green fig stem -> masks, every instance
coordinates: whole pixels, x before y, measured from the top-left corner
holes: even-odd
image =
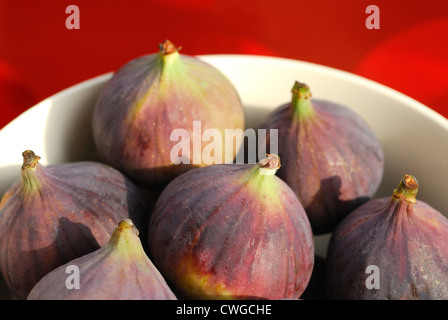
[[[291,91],[292,94],[291,105],[294,115],[298,121],[302,121],[311,117],[315,114],[315,111],[311,101],[312,95],[309,86],[303,83],[296,81]]]
[[[34,152],[30,150],[27,150],[22,153],[23,158],[23,162],[22,169],[33,168],[35,168],[37,164],[41,158],[34,153]]]
[[[181,47],[177,48],[171,41],[167,39],[162,43],[159,45],[159,49],[160,51],[163,55],[167,55],[172,53],[180,51]]]
[[[124,254],[131,253],[143,255],[143,249],[140,242],[139,237],[138,239],[139,232],[133,223],[131,219],[122,219],[118,224],[110,238],[108,244],[109,248],[116,250],[119,252]]]
[[[281,199],[278,197],[281,192],[280,178],[277,179],[275,175],[277,171],[281,166],[280,157],[276,154],[267,154],[265,158],[259,161],[257,165],[252,166],[246,179],[248,188],[252,193],[256,199],[260,199],[261,202],[270,204],[266,204],[274,207],[281,205]]]
[[[41,158],[34,153],[32,150],[27,150],[22,153],[23,158],[23,162],[21,170],[22,178],[22,191],[26,194],[40,189],[42,185],[40,181],[36,175],[36,168]]]
[[[180,48],[178,48],[169,40],[165,40],[164,42],[159,45],[159,54],[162,60],[163,64],[163,69],[165,69],[165,67],[173,65],[175,63],[179,60],[179,52]]]
[[[418,194],[418,189],[419,185],[418,182],[414,176],[408,174],[407,173],[401,181],[399,185],[394,191],[392,196],[399,199],[403,199],[410,203],[417,203],[416,198],[417,192]]]
[[[280,158],[278,155],[274,154],[267,154],[265,158],[259,161],[258,165],[259,165],[258,175],[275,175],[277,171],[281,166]]]
[[[139,233],[132,221],[131,219],[125,219],[121,221],[120,221],[117,228],[120,232],[122,232],[127,229],[129,229],[133,232],[138,236]]]

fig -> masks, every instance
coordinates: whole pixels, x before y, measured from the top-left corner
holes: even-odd
[[[189,169],[213,164],[233,162],[243,140],[242,136],[236,135],[235,141],[224,141],[225,130],[244,130],[244,110],[236,88],[221,71],[197,57],[181,54],[171,41],[167,40],[159,45],[159,52],[139,57],[128,62],[116,71],[101,91],[94,107],[92,120],[93,136],[96,147],[102,160],[123,172],[136,183],[142,186],[165,185],[175,177]]]
[[[145,253],[140,239],[138,230],[130,219],[125,219],[120,222],[111,236],[109,242],[97,250],[75,259],[57,268],[46,275],[34,286],[27,298],[29,300],[178,300],[163,277]]]
[[[382,179],[384,168],[384,157],[382,147],[374,133],[362,117],[346,106],[327,100],[313,98],[309,86],[296,80],[292,88],[292,96],[291,101],[280,106],[270,113],[261,128],[266,130],[266,139],[261,138],[258,142],[270,150],[274,147],[278,148],[278,153],[282,160],[283,165],[278,174],[295,192],[306,211],[314,234],[323,234],[331,232],[340,221],[351,211],[372,198],[377,190]],[[277,129],[277,137],[271,141],[270,131]]]
[[[383,197],[369,201],[353,211],[336,228],[329,242],[326,270],[326,296],[330,299],[383,300],[448,299],[448,219],[437,210],[423,201],[416,198],[419,187],[416,177],[406,174],[390,197]]]
[[[40,157],[30,150],[25,150],[23,154],[23,163],[20,176],[4,194],[0,204],[0,270],[9,288],[18,299],[25,299],[34,285],[46,274],[62,264],[95,250],[107,243],[118,222],[127,218],[132,219],[139,228],[143,228],[145,221],[149,219],[146,204],[139,189],[119,171],[105,164],[87,161],[57,164],[45,166],[39,163]]]
[[[273,153],[255,164],[219,164],[193,169],[174,179],[162,192],[151,215],[148,232],[148,246],[155,265],[175,287],[177,296],[186,299],[286,299],[299,297],[306,288],[312,273],[314,261],[314,242],[309,222],[303,207],[294,193],[275,173],[280,166],[280,158]]]

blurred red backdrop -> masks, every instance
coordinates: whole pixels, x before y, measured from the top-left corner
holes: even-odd
[[[285,0],[270,1],[266,0],[134,0],[130,1],[114,0],[56,0],[34,1],[0,0],[0,128],[37,102],[69,86],[103,73],[115,70],[126,62],[140,55],[156,52],[158,44],[167,38],[183,48],[182,52],[188,54],[205,54],[228,53],[276,56],[312,62],[348,71],[382,83],[406,94],[448,117],[448,0],[421,1],[377,0],[321,0],[317,1]],[[65,9],[70,5],[78,6],[80,13],[80,29],[67,30],[65,22],[68,16]],[[373,4],[380,9],[380,29],[366,29],[365,22],[368,16],[366,7]]]

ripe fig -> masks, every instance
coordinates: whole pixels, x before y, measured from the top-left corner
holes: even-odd
[[[143,227],[145,214],[149,218],[146,204],[137,187],[119,171],[105,164],[94,162],[75,162],[44,166],[39,163],[40,157],[28,150],[23,153],[23,164],[21,170],[21,177],[14,182],[3,196],[0,205],[0,270],[9,288],[18,299],[25,299],[32,288],[43,276],[57,267],[73,259],[95,250],[109,241],[110,236],[119,221],[128,218],[133,220],[139,228]]]
[[[31,291],[27,298],[29,300],[173,300],[177,299],[163,277],[145,253],[136,228],[130,219],[125,219],[120,222],[111,236],[109,242],[102,247],[81,257],[75,259],[55,269],[42,278]],[[73,277],[69,276],[71,272]]]
[[[448,299],[448,219],[438,211],[423,201],[415,199],[420,185],[412,175],[405,175],[391,196],[371,200],[353,211],[336,228],[329,243],[326,273],[326,296],[330,299],[388,300],[407,299]]]
[[[170,282],[174,284],[179,296],[190,299],[286,299],[299,297],[305,289],[311,276],[314,262],[314,245],[312,233],[306,213],[294,193],[275,173],[280,166],[280,158],[272,154],[256,164],[220,164],[191,170],[174,179],[162,192],[151,215],[148,234],[149,249],[154,263]]]
[[[307,212],[311,225],[314,234],[324,234],[332,231],[338,222],[355,208],[369,200],[375,193],[382,179],[384,167],[384,159],[382,147],[372,130],[362,118],[352,110],[344,106],[330,101],[311,98],[310,86],[296,81],[292,89],[292,97],[291,101],[280,106],[271,113],[265,123],[261,125],[261,129],[267,129],[266,139],[258,141],[268,148],[272,148],[271,143],[278,141],[278,149],[283,165],[278,174],[295,192]],[[278,137],[271,142],[270,133],[272,129],[277,129]]]
[[[126,174],[139,185],[150,186],[157,184],[164,186],[176,176],[192,168],[219,163],[232,163],[243,140],[238,138],[236,144],[221,140],[203,144],[201,139],[208,140],[201,135],[209,129],[225,138],[225,130],[244,129],[244,111],[238,94],[232,83],[216,68],[197,57],[181,54],[172,42],[168,40],[161,44],[159,52],[133,59],[120,68],[107,83],[101,92],[94,109],[92,124],[95,144],[103,161],[113,166]],[[218,135],[212,135],[214,140]]]

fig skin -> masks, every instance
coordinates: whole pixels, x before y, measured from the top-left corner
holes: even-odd
[[[384,168],[384,157],[381,144],[367,123],[354,111],[342,105],[326,100],[312,98],[309,86],[296,81],[292,89],[292,96],[291,101],[276,108],[268,117],[264,124],[259,128],[266,129],[266,140],[260,139],[259,143],[266,144],[266,150],[271,150],[271,143],[276,143],[271,141],[270,129],[278,129],[278,148],[283,165],[278,174],[295,192],[307,212],[314,235],[330,233],[340,221],[351,211],[372,198],[377,190],[382,180]]]
[[[102,90],[94,108],[92,121],[93,135],[96,147],[103,160],[126,174],[136,183],[142,186],[165,185],[175,177],[184,172],[193,168],[208,165],[202,157],[202,151],[209,143],[200,141],[201,137],[194,133],[193,121],[198,121],[201,126],[201,134],[208,129],[216,129],[224,138],[226,129],[244,129],[245,115],[238,93],[233,85],[218,69],[196,57],[179,53],[173,43],[168,40],[160,45],[160,52],[135,58],[118,69]],[[237,138],[235,152],[232,144],[222,141],[222,148],[215,148],[217,163],[232,163],[242,142],[242,138]],[[182,163],[172,163],[171,149],[181,143],[188,143],[189,155],[182,152]],[[185,129],[189,134],[190,140],[171,135],[175,129]],[[193,148],[196,140],[198,148]]]
[[[331,299],[384,300],[409,300],[448,299],[448,219],[438,211],[423,201],[417,199],[418,183],[414,176],[406,175],[392,196],[371,200],[348,215],[335,230],[330,241],[328,250],[326,274],[326,298]],[[368,266],[377,266],[377,271],[368,269]],[[379,288],[374,287],[369,289],[366,284],[373,286],[376,282]]]
[[[273,154],[258,164],[223,164],[194,169],[174,179],[164,190],[158,200],[150,219],[148,243],[153,261],[168,281],[175,286],[177,295],[186,299],[280,299],[298,298],[305,289],[311,276],[314,262],[314,244],[308,219],[304,210],[294,193],[286,184],[274,174],[279,165]]]
[[[132,219],[139,228],[143,228],[145,221],[149,220],[148,207],[138,188],[120,172],[105,164],[87,161],[44,166],[38,162],[40,158],[30,150],[23,152],[24,161],[21,171],[23,176],[13,183],[4,195],[0,203],[0,270],[9,288],[16,298],[25,299],[34,285],[46,274],[62,264],[95,250],[107,243],[118,222],[127,218]]]
[[[146,254],[142,246],[138,231],[130,219],[125,219],[118,224],[108,243],[99,249],[69,262],[52,271],[42,278],[31,291],[27,298],[29,300],[178,300],[163,277]],[[70,266],[76,266],[79,271],[79,288],[67,288],[66,282],[69,275],[66,271]]]

